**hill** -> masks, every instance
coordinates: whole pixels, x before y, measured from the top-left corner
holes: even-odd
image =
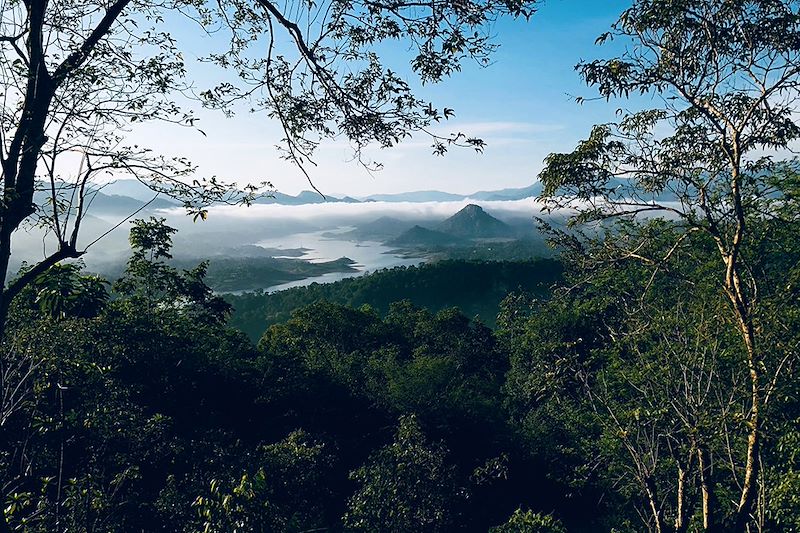
[[[151,194],[151,198],[143,201],[135,198],[121,195],[111,195],[100,192],[90,193],[91,209],[94,213],[102,214],[123,215],[127,216],[139,209],[146,209],[150,210],[180,207],[180,204],[162,195],[155,198],[156,193]]]
[[[480,206],[473,204],[469,204],[454,215],[442,222],[437,229],[441,232],[463,238],[471,239],[478,238],[507,238],[512,236],[514,232],[511,227],[485,212]]]
[[[404,231],[411,227],[414,223],[387,216],[383,216],[376,219],[359,225],[354,229],[343,233],[339,232],[329,232],[322,235],[331,238],[342,239],[356,241],[384,241],[398,236]]]
[[[404,299],[434,311],[453,306],[459,307],[467,316],[479,316],[487,325],[494,326],[500,303],[508,293],[519,289],[541,296],[546,295],[553,283],[560,279],[562,269],[557,261],[550,259],[525,261],[489,262],[447,260],[408,267],[398,267],[362,276],[325,284],[312,284],[267,294],[261,291],[236,295],[223,295],[234,308],[231,325],[243,331],[253,339],[259,339],[268,326],[288,320],[294,310],[320,301],[324,301],[357,307],[367,303],[382,313],[387,311],[390,303]]]
[[[121,179],[102,185],[102,193],[113,196],[123,196],[142,201],[149,201],[154,195],[153,190],[138,180],[134,179]]]
[[[429,229],[416,225],[389,241],[385,243],[389,246],[408,247],[431,247],[456,245],[461,243],[461,239],[456,236],[442,232]]]
[[[151,190],[149,197],[141,198],[118,194],[109,194],[109,187],[105,186],[101,189],[91,190],[86,193],[86,202],[90,213],[97,215],[102,215],[123,217],[128,216],[137,211],[145,209],[149,211],[179,207],[179,203],[163,195],[157,195]],[[40,189],[34,193],[34,201],[39,204],[49,202],[51,194],[47,185],[39,184]],[[57,182],[58,195],[67,202],[72,195],[75,188],[72,184]],[[77,198],[74,198],[73,202],[77,202]]]
[[[370,233],[374,235],[398,235],[411,226],[411,223],[392,217],[386,216],[382,216],[359,228],[364,233]]]

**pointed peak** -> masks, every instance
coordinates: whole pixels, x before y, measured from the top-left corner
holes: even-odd
[[[500,237],[506,236],[510,233],[510,229],[506,224],[487,213],[479,205],[473,204],[468,204],[455,214],[441,223],[438,229],[448,234],[471,238]]]

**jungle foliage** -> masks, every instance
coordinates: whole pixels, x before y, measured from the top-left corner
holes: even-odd
[[[712,501],[721,522],[732,519],[743,464],[736,459],[747,449],[749,427],[740,410],[751,393],[741,342],[719,285],[713,239],[679,251],[658,277],[646,263],[609,256],[610,240],[648,238],[640,253],[658,255],[670,250],[683,229],[674,221],[659,219],[619,224],[562,248],[562,263],[542,261],[514,267],[540,269],[535,292],[515,291],[502,301],[494,330],[450,307],[433,312],[404,299],[381,310],[366,304],[356,307],[321,301],[296,309],[288,319],[268,326],[257,345],[229,324],[231,307],[204,285],[204,265],[181,271],[169,266],[171,228],[153,219],[135,222],[131,236],[133,251],[125,276],[112,287],[74,265],[58,265],[38,277],[13,303],[9,334],[3,346],[2,465],[9,528],[28,531],[304,531],[321,528],[336,531],[638,531],[654,527],[650,495],[655,495],[664,524],[681,519],[688,529],[702,528]],[[754,219],[744,255],[768,288],[760,293],[759,330],[763,343],[786,360],[765,404],[759,497],[748,522],[773,532],[797,527],[797,448],[800,413],[794,356],[800,339],[800,243],[795,225]],[[396,290],[400,296],[416,277],[429,284],[425,268],[408,268]],[[481,264],[445,263],[442,273],[480,268]],[[512,266],[480,271],[484,281]],[[538,290],[552,278],[551,291]]]
[[[500,303],[508,293],[517,290],[544,296],[560,277],[562,269],[558,261],[548,259],[525,261],[484,261],[444,260],[415,266],[386,269],[367,275],[324,284],[315,283],[305,286],[269,293],[261,291],[236,295],[226,293],[225,298],[234,308],[230,325],[245,332],[253,339],[258,339],[266,326],[286,321],[294,310],[319,301],[325,301],[355,307],[368,304],[383,314],[389,310],[390,304],[400,299],[406,299],[421,307],[434,311],[453,306],[458,307],[467,316],[480,318],[485,324],[494,327]]]
[[[0,466],[4,503],[0,531],[494,531],[498,532],[627,531],[790,531],[800,528],[800,384],[797,374],[800,331],[800,162],[777,156],[791,152],[800,136],[796,120],[800,66],[800,5],[791,0],[636,0],[602,41],[619,38],[629,44],[618,57],[584,63],[578,70],[604,99],[651,95],[657,108],[620,113],[619,122],[595,127],[573,152],[549,156],[541,176],[546,207],[574,215],[566,228],[547,227],[560,259],[519,265],[452,263],[380,274],[372,306],[357,291],[375,281],[362,280],[326,289],[351,306],[318,299],[318,287],[296,292],[319,301],[285,301],[294,312],[275,318],[255,345],[230,323],[231,307],[205,284],[206,263],[182,271],[169,264],[172,230],[157,219],[134,222],[130,240],[133,252],[124,277],[112,286],[59,259],[80,255],[69,232],[59,233],[60,252],[20,272],[0,296]],[[457,36],[446,27],[483,26],[488,11],[528,16],[529,3],[435,3],[433,34],[405,11],[416,4],[346,3],[329,14],[351,21],[329,29],[355,46],[355,57],[376,41],[409,34],[421,48],[413,64],[424,80],[435,80],[453,71],[464,56],[481,58],[488,42],[478,32],[439,53],[429,47]],[[262,103],[272,111],[321,89],[323,122],[312,113],[286,122],[289,149],[314,150],[305,134],[333,135],[335,128],[386,145],[435,119],[381,68],[372,77],[346,78],[347,90],[384,100],[370,91],[376,78],[386,83],[410,122],[388,123],[351,100],[324,84]],[[433,311],[425,293],[446,292],[457,272],[492,302],[529,268],[539,269],[529,289],[504,297],[493,329],[436,299]],[[246,53],[268,24],[297,32],[273,5],[258,1],[257,18],[236,2],[233,49],[216,59],[267,70],[271,80],[292,78],[284,63],[247,63]],[[43,138],[26,134],[25,164],[7,159],[4,179],[18,179],[0,229],[0,274],[10,251],[10,231],[30,215],[33,173]],[[21,75],[35,66],[45,84],[32,89],[31,102],[47,105],[89,56],[66,60],[64,79],[49,80],[50,61],[38,50]],[[42,113],[22,120],[20,127],[42,133]],[[301,48],[301,63],[318,69],[323,58]],[[208,93],[209,105],[225,106],[226,91]],[[401,297],[419,280],[418,304]],[[105,18],[119,16],[127,3],[116,2]],[[62,22],[83,16],[68,9]]]

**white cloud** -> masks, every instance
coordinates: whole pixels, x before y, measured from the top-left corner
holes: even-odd
[[[527,199],[512,201],[480,201],[467,199],[453,202],[378,202],[310,204],[293,206],[289,205],[253,205],[247,208],[223,206],[209,208],[209,221],[225,219],[236,220],[269,220],[315,222],[322,222],[329,219],[341,219],[346,220],[373,217],[388,216],[405,219],[436,219],[449,217],[468,204],[473,203],[480,205],[488,212],[499,217],[531,217],[541,215],[541,204],[533,199]],[[171,216],[183,215],[183,211],[179,209],[164,211]]]

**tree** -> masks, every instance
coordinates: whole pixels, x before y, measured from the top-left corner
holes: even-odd
[[[279,4],[266,0],[236,0],[221,3],[174,0],[114,0],[102,6],[76,0],[56,3],[45,0],[25,0],[4,5],[0,25],[0,42],[4,59],[0,71],[4,99],[0,119],[3,192],[0,226],[0,330],[4,327],[10,301],[34,278],[61,260],[80,257],[93,243],[79,243],[81,225],[101,174],[135,177],[155,190],[181,199],[191,214],[205,218],[207,206],[215,202],[248,203],[269,184],[249,185],[238,191],[218,178],[194,178],[195,168],[185,158],[165,156],[126,142],[124,132],[135,122],[157,121],[195,127],[196,117],[180,103],[188,98],[232,114],[238,101],[279,121],[285,132],[282,146],[288,158],[305,167],[321,139],[343,135],[354,144],[357,157],[370,142],[388,147],[454,113],[449,109],[440,110],[414,96],[409,83],[382,63],[372,49],[381,42],[403,40],[412,44],[411,68],[423,82],[436,82],[458,70],[467,57],[485,63],[493,49],[488,26],[498,15],[529,16],[533,10],[533,0],[435,1],[424,4],[407,0],[387,2],[369,0]],[[167,30],[177,21],[190,26],[195,35],[217,34],[220,46],[202,59],[221,68],[220,84],[195,93],[178,40]],[[42,226],[55,243],[46,258],[6,285],[13,233],[29,222]],[[460,135],[433,138],[435,152],[444,152],[453,142],[480,148],[483,142]]]
[[[491,529],[489,533],[565,533],[565,528],[560,524],[558,520],[549,515],[543,515],[540,513],[534,513],[530,510],[523,512],[521,508],[516,510],[506,523]]]
[[[74,264],[52,268],[40,276],[15,299],[9,319],[9,334],[2,344],[3,358],[0,376],[0,462],[4,508],[10,528],[34,531],[75,530],[151,530],[165,518],[142,510],[153,509],[165,479],[163,466],[170,463],[169,474],[182,480],[182,461],[196,462],[199,453],[219,457],[220,451],[194,435],[186,439],[193,452],[183,455],[179,434],[193,432],[206,437],[210,427],[252,427],[251,413],[240,406],[252,404],[256,388],[251,383],[254,349],[241,333],[226,328],[224,320],[228,306],[212,294],[197,269],[180,273],[158,261],[170,252],[169,229],[160,220],[136,221],[132,240],[137,246],[124,279],[128,294],[116,292],[109,301],[104,285],[91,276],[82,276]],[[187,490],[178,501],[187,512],[197,492]]]
[[[375,453],[367,464],[353,472],[350,476],[361,485],[349,502],[348,511],[344,518],[345,528],[355,531],[388,531],[397,532],[446,531],[451,519],[451,508],[457,495],[453,471],[445,462],[446,450],[441,444],[428,442],[413,414],[401,418],[394,442]]]
[[[325,476],[330,468],[331,457],[327,454],[324,444],[315,442],[304,431],[294,431],[280,442],[262,447],[258,450],[258,465],[255,472],[247,472],[232,481],[215,479],[211,481],[208,495],[198,496],[193,504],[197,511],[199,519],[197,531],[218,532],[250,531],[255,532],[324,530],[324,507],[328,499]]]
[[[34,279],[31,285],[35,292],[35,302],[41,311],[55,317],[63,318],[67,316],[84,317],[96,316],[107,301],[109,296],[107,289],[108,281],[96,275],[84,275],[80,273],[82,265],[77,263],[55,265]]]
[[[157,306],[179,308],[186,312],[191,312],[197,319],[202,318],[220,322],[230,314],[231,306],[220,296],[214,295],[211,289],[204,281],[209,261],[204,261],[194,268],[180,272],[164,261],[171,259],[172,236],[177,230],[165,224],[165,219],[151,216],[149,220],[133,220],[129,240],[133,251],[123,275],[115,284],[115,290],[121,294],[134,298],[151,307]]]
[[[543,199],[549,209],[570,208],[578,210],[573,222],[600,222],[615,219],[640,220],[644,215],[669,217],[677,231],[674,241],[657,256],[641,253],[654,234],[647,231],[625,231],[595,250],[589,261],[637,260],[649,266],[653,280],[679,255],[679,250],[695,249],[707,238],[718,261],[718,284],[728,303],[727,312],[742,342],[741,366],[749,382],[748,400],[740,411],[747,434],[744,456],[733,474],[740,482],[735,506],[726,525],[733,531],[744,531],[750,521],[760,478],[759,461],[765,424],[765,408],[795,351],[770,344],[763,332],[765,292],[774,292],[776,278],[763,277],[755,250],[767,222],[773,220],[796,229],[797,214],[790,189],[796,178],[797,162],[776,159],[800,134],[795,117],[800,69],[800,5],[790,0],[739,0],[726,2],[638,0],[598,42],[616,38],[628,45],[619,57],[582,63],[577,68],[588,84],[597,87],[602,98],[627,97],[633,94],[651,94],[662,104],[656,108],[624,113],[617,123],[596,126],[573,153],[549,155],[541,176],[544,186]],[[716,516],[717,511],[707,508],[704,516]],[[708,530],[719,526],[712,521],[705,521]],[[642,289],[645,294],[652,284],[646,280]]]

